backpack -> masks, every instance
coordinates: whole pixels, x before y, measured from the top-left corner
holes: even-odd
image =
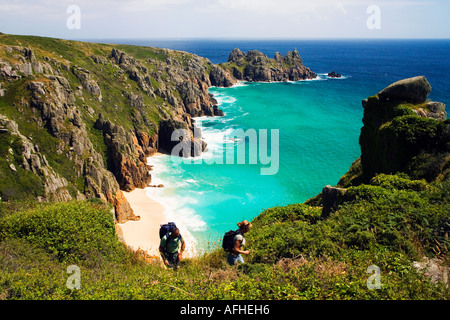
[[[234,248],[234,239],[236,235],[240,234],[240,231],[238,230],[228,230],[230,231],[226,232],[223,238],[223,242],[222,245],[223,249],[227,252],[232,252]]]
[[[165,235],[167,235],[168,238],[170,233],[175,227],[176,229],[176,224],[173,222],[169,222],[168,224],[164,224],[160,225],[159,236],[161,240]],[[181,238],[181,234],[177,237],[180,238]]]

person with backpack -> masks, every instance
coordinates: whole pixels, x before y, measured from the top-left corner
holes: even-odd
[[[252,226],[247,220],[243,221],[238,223],[239,229],[235,231],[231,230],[226,233],[223,240],[223,248],[228,252],[227,261],[232,266],[238,263],[245,263],[241,255],[242,254],[248,255],[251,252],[248,250],[242,250],[245,245],[245,241],[244,234],[248,232]]]
[[[185,242],[183,238],[180,233],[179,229],[175,225],[161,238],[159,250],[163,259],[165,265],[170,268],[174,267],[178,267],[179,262],[183,259],[183,253],[185,249]]]

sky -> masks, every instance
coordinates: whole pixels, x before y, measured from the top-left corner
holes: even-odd
[[[11,34],[20,34],[45,36],[69,39],[142,39],[223,38],[288,39],[381,38],[450,38],[450,0],[386,0],[382,1],[370,0],[133,0],[0,0],[0,32]]]

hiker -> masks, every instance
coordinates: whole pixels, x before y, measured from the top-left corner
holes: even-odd
[[[237,223],[239,227],[233,240],[233,246],[230,252],[228,253],[227,260],[230,265],[234,265],[239,262],[240,263],[245,263],[241,255],[242,254],[248,255],[251,252],[248,250],[241,250],[245,245],[245,241],[244,234],[249,231],[252,226],[247,220]]]
[[[175,227],[171,231],[171,232],[162,237],[160,244],[159,250],[163,258],[164,263],[167,267],[172,268],[173,266],[177,267],[179,263],[183,258],[183,253],[185,249],[185,242],[183,238],[180,233],[179,229]]]

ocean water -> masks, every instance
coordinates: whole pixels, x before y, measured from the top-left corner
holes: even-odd
[[[280,83],[243,83],[231,88],[210,88],[225,113],[224,117],[197,119],[197,125],[201,126],[203,138],[208,144],[208,151],[194,163],[184,163],[169,156],[153,157],[148,160],[154,167],[152,184],[165,184],[163,189],[149,188],[149,194],[165,206],[168,219],[182,225],[185,232],[190,232],[195,238],[200,251],[219,245],[223,232],[237,228],[236,223],[244,219],[251,220],[266,208],[302,202],[320,193],[325,185],[335,185],[360,154],[358,139],[362,125],[363,108],[360,101],[377,93],[388,85],[398,80],[419,75],[425,75],[433,88],[430,99],[450,104],[450,90],[447,79],[450,72],[450,40],[324,40],[261,41],[241,40],[108,40],[103,42],[154,46],[186,51],[208,58],[214,63],[226,62],[230,51],[236,47],[244,51],[258,49],[272,58],[276,51],[285,54],[290,50],[298,49],[305,65],[320,75],[316,80]],[[257,164],[251,164],[248,155],[243,164],[220,164],[233,150],[236,154],[241,144],[247,145],[247,151],[256,146],[258,151],[267,147],[272,158],[278,154],[279,164],[271,162],[276,171],[274,175],[263,175],[261,169],[270,166],[258,158]],[[268,142],[238,136],[235,140],[229,137],[239,129],[258,133],[266,129]],[[344,75],[343,79],[328,79],[326,74],[333,70]],[[279,135],[278,144],[272,144],[270,139]],[[279,145],[279,150],[270,153],[271,146]]]

